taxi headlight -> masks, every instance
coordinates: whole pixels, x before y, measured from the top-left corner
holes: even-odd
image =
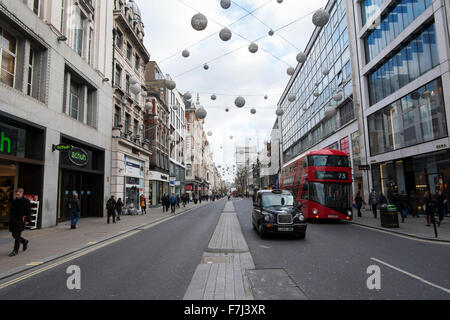
[[[302,215],[300,215],[299,218],[299,220],[303,222],[304,220],[305,222],[305,217]]]
[[[273,220],[273,216],[270,214],[265,214],[264,217],[264,221],[267,222],[271,222]]]
[[[348,210],[348,214],[347,212],[348,216],[352,216],[352,211],[350,210]]]

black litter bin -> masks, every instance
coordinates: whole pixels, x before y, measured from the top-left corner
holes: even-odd
[[[391,205],[383,204],[380,208],[380,212],[381,224],[383,227],[392,228],[399,228],[399,224],[398,213],[397,207],[395,205]]]

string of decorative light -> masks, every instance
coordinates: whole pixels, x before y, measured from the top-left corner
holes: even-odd
[[[251,12],[234,1],[232,1],[234,4],[252,16],[258,21],[262,24],[269,29],[269,36],[271,36],[275,33],[271,27],[269,26],[263,21]],[[295,46],[292,42],[288,40],[284,37],[277,33],[277,36],[293,47],[298,51],[301,50]],[[271,35],[271,30],[274,33],[272,34]]]
[[[258,50],[253,50],[254,44],[254,43],[259,40],[252,41],[247,38],[244,36],[236,32],[234,32],[236,35],[249,42],[250,43],[250,47],[249,48],[250,52],[254,53]],[[261,50],[270,55],[276,59],[284,63],[289,66],[291,65],[277,56],[261,47]],[[189,8],[197,12],[199,12],[200,11],[188,4],[187,4],[182,0],[176,0],[179,2],[183,4]],[[209,19],[210,20],[215,23],[223,27],[223,28],[227,28],[225,26],[219,22],[209,17]],[[267,36],[267,35],[261,38],[261,39]],[[204,16],[207,18],[208,18],[208,17]]]
[[[252,11],[239,18],[235,21],[228,25],[227,28],[233,25],[247,17],[251,14],[256,12],[258,11],[271,2],[273,0],[269,0]],[[198,41],[187,46],[183,51],[193,47],[203,42],[216,35],[218,33],[216,32],[215,32]],[[169,56],[159,60],[159,64],[161,65],[166,61],[179,55],[180,51],[179,49],[178,51],[174,53]]]
[[[318,11],[314,10],[309,13],[294,20],[285,25],[281,26],[274,31],[277,32],[301,20],[306,18],[311,15]],[[247,43],[245,45],[238,47],[227,52],[213,59],[208,61],[207,64],[218,60],[239,50],[245,47],[247,47]],[[190,69],[175,76],[174,78],[176,78],[180,77],[197,69],[202,68],[203,68],[204,64],[203,62],[202,64],[194,67]],[[281,59],[271,54],[274,57],[289,66],[288,70],[289,70],[290,74],[291,68],[295,70],[292,66]],[[263,36],[251,42],[256,42],[261,40],[267,37],[268,36],[267,34]],[[177,0],[180,1],[182,0]]]

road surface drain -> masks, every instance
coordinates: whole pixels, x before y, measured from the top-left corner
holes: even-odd
[[[207,257],[204,257],[203,262],[205,264],[209,264],[214,263],[218,264],[221,263],[233,263],[233,256],[211,256]]]

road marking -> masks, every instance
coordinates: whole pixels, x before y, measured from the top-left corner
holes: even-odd
[[[448,289],[430,282],[418,276],[408,272],[396,267],[389,264],[378,259],[374,258],[369,258],[372,260],[376,262],[380,263],[393,269],[407,275],[424,283],[441,290],[449,294],[450,294],[450,289]]]
[[[94,241],[93,242],[89,242],[86,244],[91,245],[99,243]]]
[[[31,262],[27,264],[25,265],[27,266],[37,266],[43,264],[43,262]]]
[[[137,234],[141,230],[136,230],[120,237],[110,240],[104,243],[89,249],[85,250],[67,258],[34,271],[4,283],[0,285],[0,290],[17,283],[34,276],[43,272],[54,268],[70,261],[76,259],[89,253],[97,250],[124,239]]]
[[[369,227],[357,224],[351,223],[352,226],[354,226],[374,231],[387,234],[398,237],[406,239],[411,240],[428,243],[443,245],[445,245],[449,246],[450,244],[449,242],[436,241],[417,238],[415,237],[388,231],[387,230],[383,230],[376,228]]]

